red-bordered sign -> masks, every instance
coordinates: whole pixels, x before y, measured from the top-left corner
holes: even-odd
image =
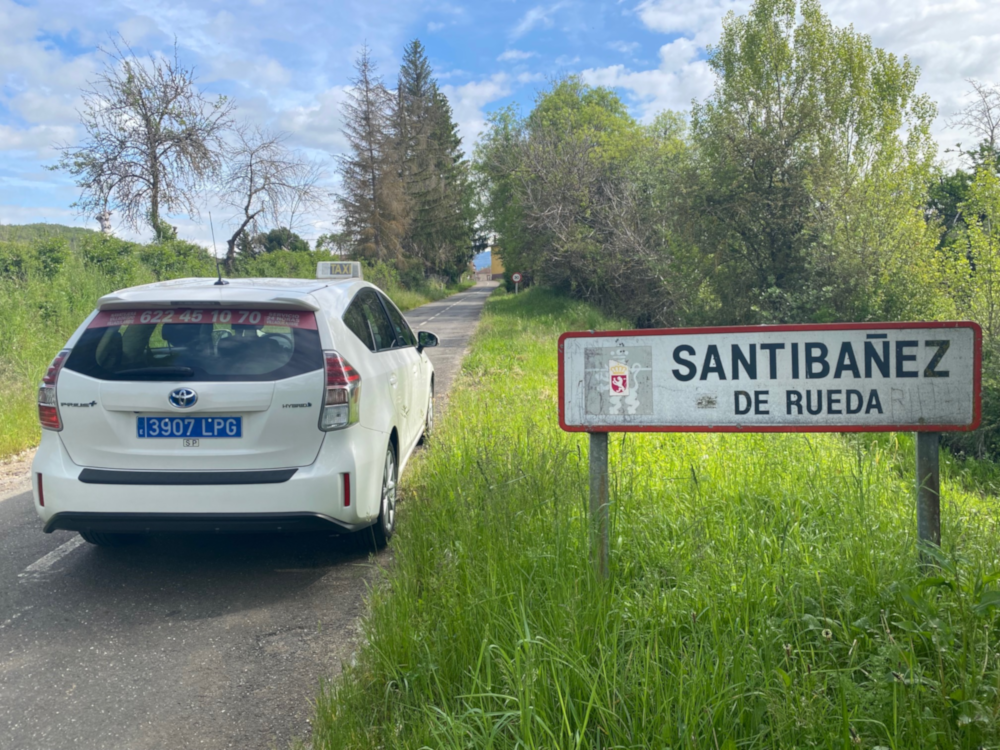
[[[627,331],[577,331],[562,334],[559,338],[559,427],[570,432],[949,432],[974,430],[979,426],[981,418],[982,363],[982,330],[977,323],[965,321],[913,323],[836,323],[807,325],[727,326],[700,328],[673,328]],[[716,346],[715,359],[708,368],[717,379],[721,371],[717,372],[716,362],[725,370],[718,347],[728,345],[733,339],[726,339],[725,334],[755,335],[765,337],[772,342],[781,339],[773,334],[788,334],[790,348],[795,334],[814,332],[821,333],[852,332],[865,331],[867,339],[873,339],[872,343],[887,347],[892,332],[933,329],[969,329],[972,335],[972,359],[971,368],[971,420],[963,424],[931,424],[909,423],[859,424],[830,423],[812,424],[713,424],[707,418],[704,424],[642,424],[643,417],[637,416],[626,423],[609,424],[589,423],[568,424],[566,417],[566,377],[567,373],[566,352],[567,342],[576,339],[593,339],[595,347],[613,347],[618,345],[618,340],[632,340],[631,344],[622,341],[622,347],[635,346],[637,341],[644,344],[658,338],[676,342],[677,337],[695,338],[706,347]],[[609,358],[607,365],[610,396],[616,396],[616,389],[628,393],[628,381],[615,381],[616,367],[629,365]],[[697,372],[697,361],[693,354],[672,352],[670,364],[686,377],[690,371],[689,362]],[[910,348],[903,349],[907,368],[919,367],[912,352],[923,351],[912,348],[912,342],[898,342]],[[796,376],[802,379],[803,387],[809,387],[799,365],[794,365]],[[921,378],[919,371],[907,370],[901,373],[908,378]],[[718,390],[732,392],[731,381]],[[581,376],[585,367],[577,366],[574,376]],[[927,355],[933,360],[935,350],[927,349]],[[746,355],[746,350],[740,350],[741,365]],[[814,380],[810,386],[817,387],[820,381]],[[856,360],[853,364],[856,373],[859,367]],[[783,346],[771,342],[770,348]],[[801,358],[801,353],[795,353],[795,358]],[[804,346],[817,346],[820,344],[804,344]],[[601,368],[605,368],[604,360],[601,360]],[[787,356],[791,349],[781,353]],[[911,384],[907,379],[903,384]]]
[[[314,330],[318,329],[313,311],[297,311],[266,309],[253,309],[218,308],[202,309],[195,308],[175,309],[144,309],[139,309],[99,311],[87,328],[101,328],[128,325],[183,324],[221,324],[263,326],[278,326]]]
[[[522,281],[522,276],[519,272],[515,272],[512,276],[511,278],[513,282],[518,283]]]

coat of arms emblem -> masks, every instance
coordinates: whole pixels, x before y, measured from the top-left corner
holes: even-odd
[[[610,386],[610,395],[615,396],[627,396],[629,393],[629,373],[627,364],[610,359],[609,364]]]

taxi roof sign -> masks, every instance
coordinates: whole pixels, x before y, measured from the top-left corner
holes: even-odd
[[[363,275],[361,263],[356,261],[322,261],[317,263],[317,279],[346,279],[351,278],[363,280]]]

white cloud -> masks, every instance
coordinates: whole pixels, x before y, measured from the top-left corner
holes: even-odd
[[[442,29],[446,27],[448,24],[437,22],[428,22],[427,27],[428,31],[433,33]]]
[[[566,6],[567,2],[560,2],[547,6],[539,5],[527,11],[511,32],[511,38],[516,39],[521,37],[538,27],[551,28],[554,23],[553,17],[556,12]]]
[[[564,67],[568,66],[573,65],[579,62],[581,58],[578,56],[561,55],[554,60],[556,66]]]
[[[346,150],[347,144],[342,132],[343,121],[340,109],[347,97],[349,86],[334,86],[320,93],[309,104],[289,108],[280,114],[278,124],[281,129],[290,133],[295,145],[336,154]]]
[[[18,129],[5,125],[0,125],[0,152],[12,151],[17,152],[30,152],[41,158],[51,159],[58,154],[53,146],[72,141],[76,130],[71,126],[45,125],[37,125],[22,129]]]
[[[124,19],[118,26],[118,31],[121,35],[129,44],[133,45],[137,44],[147,38],[162,33],[159,26],[151,17],[144,15],[137,15]]]
[[[524,51],[516,49],[508,49],[496,58],[501,62],[511,62],[522,61],[537,56],[537,52],[531,51]]]
[[[928,94],[938,103],[940,114],[934,129],[940,143],[969,142],[970,136],[950,130],[946,121],[964,104],[968,88],[963,79],[1000,80],[1000,27],[996,22],[997,3],[972,0],[883,0],[874,4],[868,0],[825,0],[823,10],[837,27],[852,25],[857,32],[870,35],[874,44],[900,57],[907,56],[922,69],[917,91]],[[589,82],[622,87],[635,98],[646,118],[662,108],[687,108],[692,98],[703,98],[711,93],[715,79],[704,60],[706,46],[718,42],[724,16],[729,10],[739,15],[748,12],[752,0],[642,0],[634,10],[648,30],[679,37],[661,48],[659,65],[650,70],[633,70],[621,65],[588,69],[583,75]]]
[[[606,45],[611,49],[617,51],[623,54],[632,54],[639,49],[640,45],[638,42],[631,42],[627,43],[623,41],[615,41]]]
[[[497,73],[488,78],[459,86],[445,85],[441,87],[442,92],[446,95],[452,107],[455,120],[458,126],[466,153],[470,153],[475,141],[485,128],[486,121],[483,109],[489,104],[511,93],[510,77],[504,73]]]

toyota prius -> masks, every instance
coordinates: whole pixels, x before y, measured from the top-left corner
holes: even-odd
[[[317,280],[271,279],[182,279],[129,288],[104,296],[54,359],[39,388],[38,407],[43,436],[32,467],[34,500],[46,532],[75,529],[89,543],[111,545],[147,532],[356,531],[370,527],[377,543],[383,546],[395,529],[397,481],[416,445],[433,424],[434,369],[424,350],[439,343],[432,332],[413,333],[400,311],[378,288],[362,280],[360,263],[321,263]]]

